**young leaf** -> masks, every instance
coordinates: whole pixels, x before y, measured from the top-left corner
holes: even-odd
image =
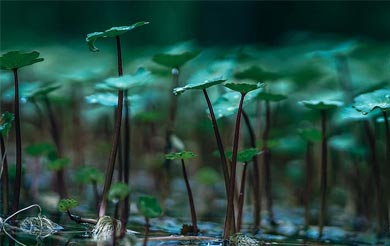
[[[264,84],[262,83],[247,83],[249,82],[234,83],[228,82],[230,83],[225,83],[224,86],[230,89],[241,93],[245,93],[245,94],[251,91],[264,87]]]
[[[65,212],[79,205],[79,202],[73,199],[61,199],[58,204],[58,210],[61,212]]]
[[[31,65],[35,63],[40,62],[44,60],[43,58],[39,58],[40,53],[36,51],[33,51],[29,53],[22,53],[18,51],[11,51],[7,53],[0,57],[0,65],[2,70],[11,70],[20,68],[26,66]]]
[[[372,111],[377,108],[378,108],[383,111],[387,111],[390,110],[390,89],[381,89],[368,93],[362,94],[358,96],[354,99],[354,103],[353,107],[364,114],[366,114]]]
[[[60,158],[58,159],[57,159],[48,163],[47,168],[48,166],[48,170],[53,171],[57,171],[63,169],[67,166],[69,165],[70,161],[68,158]]]
[[[102,183],[104,180],[104,174],[95,168],[86,166],[85,167],[81,167],[80,169],[76,171],[75,178],[77,182],[82,183],[92,183],[90,182]]]
[[[215,78],[210,80],[206,80],[202,82],[187,84],[186,86],[182,87],[178,87],[173,89],[173,93],[177,96],[177,95],[181,95],[183,93],[187,90],[201,90],[206,89],[212,86],[220,84],[226,81],[226,80],[221,77],[217,78]]]
[[[300,102],[302,104],[308,108],[316,110],[329,110],[334,109],[338,107],[343,105],[344,104],[340,101],[332,100],[304,100]]]
[[[151,196],[141,196],[138,198],[137,205],[137,206],[139,210],[145,217],[150,218],[154,218],[158,217],[162,215],[162,209],[158,201],[155,197]]]
[[[240,72],[238,72],[234,74],[235,78],[240,79],[247,79],[255,81],[273,81],[275,80],[280,76],[276,73],[272,72],[268,72],[266,71],[262,68],[258,66],[252,66]]]
[[[196,157],[197,156],[193,153],[189,151],[180,151],[182,152],[170,153],[165,155],[165,158],[168,159],[172,160],[183,159],[191,159]]]
[[[55,151],[55,147],[50,143],[38,143],[34,144],[31,144],[27,146],[25,150],[28,155],[36,157],[42,156],[47,154],[51,151]]]
[[[149,22],[141,21],[129,26],[125,26],[113,27],[103,32],[95,32],[87,34],[86,41],[91,51],[96,52],[100,50],[95,46],[95,41],[99,38],[115,37],[123,34],[133,29],[144,25],[149,24]]]
[[[262,152],[255,148],[247,148],[249,149],[242,150],[237,153],[237,161],[240,162],[248,162],[252,160],[254,156],[261,154],[261,153]],[[230,161],[232,157],[232,151],[228,151],[226,152],[226,156]]]
[[[127,187],[129,186],[124,183],[116,183],[111,185],[108,195],[108,200],[112,201],[113,202],[117,202],[121,200],[124,200],[126,197],[130,192],[129,188]]]
[[[7,136],[10,129],[12,125],[13,119],[14,121],[14,116],[13,114],[8,112],[5,112],[1,115],[0,120],[0,133],[3,137]]]
[[[190,60],[191,60],[200,54],[200,51],[195,51],[189,52],[191,51],[187,51],[179,54],[158,54],[153,57],[152,60],[158,64],[165,66],[169,68],[178,68],[180,67]]]

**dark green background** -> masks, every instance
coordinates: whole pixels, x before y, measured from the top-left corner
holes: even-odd
[[[1,1],[1,50],[27,45],[41,44],[46,41],[60,44],[75,40],[84,40],[87,33],[104,30],[112,26],[127,25],[142,20],[151,21],[150,27],[138,30],[132,38],[134,44],[164,45],[186,40],[197,40],[200,44],[209,45],[260,43],[277,44],[287,38],[289,33],[297,31],[306,31],[324,34],[339,34],[345,37],[366,37],[379,40],[390,40],[390,2],[378,1],[348,1],[344,2],[326,1],[304,1],[300,2],[290,1],[282,2],[276,1],[140,1]]]

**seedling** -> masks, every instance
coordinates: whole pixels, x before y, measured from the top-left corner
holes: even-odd
[[[304,196],[304,226],[306,230],[309,226],[310,216],[309,210],[309,206],[311,193],[312,182],[313,168],[313,143],[320,142],[322,137],[321,132],[315,129],[307,128],[309,129],[300,129],[299,132],[300,136],[306,141],[305,162],[305,173]]]
[[[19,94],[19,83],[18,72],[20,68],[31,65],[35,63],[43,61],[43,58],[39,58],[39,52],[35,51],[28,53],[22,53],[18,51],[12,51],[5,54],[0,57],[0,62],[1,70],[7,70],[13,72],[14,80],[14,88],[15,92],[14,101],[15,132],[16,148],[16,177],[14,187],[12,207],[12,213],[18,211],[19,205],[20,189],[21,185],[22,155],[22,151],[20,119],[20,108],[19,103],[20,99]],[[13,221],[14,223],[17,217],[13,217]]]
[[[326,112],[329,110],[334,109],[342,105],[342,102],[338,101],[326,100],[322,101],[312,100],[310,101],[300,101],[303,105],[310,109],[319,110],[321,114],[321,136],[322,134],[321,147],[321,189],[320,187],[321,193],[320,207],[319,218],[319,238],[323,237],[323,232],[324,222],[326,215],[326,203],[327,181],[327,148],[326,117]]]
[[[387,163],[390,163],[390,131],[388,117],[387,113],[390,109],[390,89],[381,89],[368,93],[362,94],[358,96],[354,99],[354,103],[353,107],[357,110],[363,114],[367,114],[378,108],[383,113],[383,119],[385,123],[386,141],[386,155]],[[372,151],[372,164],[373,172],[375,176],[375,184],[377,192],[377,205],[379,229],[379,234],[383,234],[387,232],[389,227],[389,218],[387,204],[387,200],[383,196],[383,189],[381,180],[380,175],[380,166],[377,160],[375,152],[375,148],[376,142],[374,134],[369,134],[369,139]]]
[[[149,219],[154,218],[160,217],[162,214],[162,210],[160,205],[158,201],[155,197],[151,196],[140,196],[139,198],[138,196],[137,206],[142,215],[144,216],[145,220],[145,232],[143,246],[147,246],[149,231],[150,224]]]
[[[197,224],[197,218],[195,208],[192,191],[190,185],[188,178],[187,172],[185,166],[184,160],[187,159],[191,159],[196,157],[197,156],[193,153],[188,151],[181,151],[183,152],[170,153],[165,155],[166,158],[172,160],[176,160],[181,159],[183,177],[186,185],[189,202],[190,206],[192,222],[192,230],[188,230],[188,229],[185,231],[190,231],[196,235],[199,231]]]
[[[128,184],[122,183],[119,182],[112,185],[109,191],[108,196],[108,200],[112,201],[115,205],[115,210],[114,217],[116,220],[119,216],[119,210],[121,211],[121,220],[124,219],[123,214],[126,209],[128,208],[124,208],[120,209],[119,208],[120,203],[123,207],[124,205],[123,201],[129,197],[129,193],[130,193],[128,186]],[[121,236],[124,236],[126,231],[126,227],[122,225],[121,230]],[[116,243],[116,238],[114,235],[113,239],[114,241],[114,246]],[[125,225],[127,221],[121,221],[121,225],[122,224]],[[116,228],[116,224],[114,224],[114,231],[116,231],[115,226]]]
[[[8,171],[8,163],[7,159],[5,142],[4,138],[7,137],[12,125],[12,123],[14,119],[14,115],[8,112],[6,112],[1,115],[0,122],[0,139],[1,155],[1,159],[0,176],[2,180],[3,205],[3,212],[4,214],[8,214],[9,196],[8,198],[9,193],[8,180],[9,180]]]
[[[98,222],[94,219],[86,218],[79,217],[81,216],[72,215],[71,210],[79,205],[79,203],[77,200],[71,199],[61,199],[58,203],[58,210],[61,212],[66,212],[69,217],[69,218],[77,223],[86,223],[95,225]]]
[[[243,163],[244,166],[241,179],[240,189],[238,199],[238,212],[236,225],[237,227],[237,231],[240,232],[242,223],[242,219],[244,200],[245,191],[246,175],[248,163],[249,161],[253,160],[253,158],[261,153],[258,149],[254,148],[250,148],[238,152],[237,155],[237,161]],[[228,152],[227,157],[231,160],[232,156],[232,152]]]
[[[236,118],[234,134],[233,142],[232,155],[232,160],[230,174],[228,197],[226,217],[225,221],[224,230],[224,235],[223,237],[226,241],[229,237],[231,232],[233,219],[233,209],[236,177],[236,173],[237,159],[238,148],[240,127],[240,122],[242,113],[242,109],[244,100],[247,93],[263,86],[263,84],[259,83],[255,84],[251,83],[226,83],[223,85],[232,90],[240,93],[241,95]],[[235,232],[236,228],[233,228],[233,232]]]
[[[107,200],[107,195],[111,185],[117,151],[120,138],[120,133],[122,117],[123,105],[124,91],[121,89],[118,90],[118,95],[117,110],[115,124],[115,132],[113,138],[113,144],[112,146],[108,164],[106,170],[106,176],[103,190],[102,199],[99,212],[99,217],[103,216],[106,212]],[[116,41],[117,55],[117,63],[118,75],[119,77],[123,76],[122,57],[121,45],[119,36],[133,29],[150,23],[142,21],[129,26],[113,27],[103,32],[96,32],[88,34],[86,38],[86,41],[91,51],[98,51],[95,45],[95,41],[100,38],[115,37]],[[129,205],[127,200],[126,208]],[[128,184],[128,179],[124,181]],[[127,222],[127,216],[126,219]]]

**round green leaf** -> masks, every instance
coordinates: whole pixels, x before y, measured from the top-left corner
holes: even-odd
[[[196,157],[197,156],[193,153],[189,151],[183,151],[179,152],[171,153],[165,155],[165,158],[168,159],[172,160],[181,159],[191,159]]]
[[[77,182],[82,183],[93,183],[91,182],[102,183],[104,180],[104,174],[95,168],[87,166],[84,167],[82,167],[76,171],[75,177]]]
[[[53,171],[57,171],[63,169],[69,165],[70,161],[68,158],[61,158],[57,159],[48,163],[47,168],[48,166],[48,170]]]
[[[58,204],[58,210],[61,212],[65,212],[79,205],[79,202],[73,199],[61,199]]]
[[[130,191],[128,187],[129,186],[124,183],[116,183],[112,185],[111,186],[108,195],[108,199],[113,202],[117,202],[121,200],[123,200],[129,195]]]
[[[316,110],[329,110],[334,109],[338,107],[343,105],[344,104],[340,101],[332,100],[305,100],[300,102],[302,104],[308,108]]]
[[[273,102],[280,101],[288,98],[287,97],[287,96],[280,94],[275,94],[263,92],[260,92],[256,97],[257,99],[267,101],[275,101]]]
[[[264,84],[262,83],[251,83],[245,82],[237,83],[227,82],[229,83],[225,83],[224,86],[230,89],[241,93],[245,93],[245,94],[251,91],[264,87]]]
[[[262,68],[258,66],[252,66],[242,71],[235,73],[235,78],[240,79],[247,79],[255,81],[273,81],[280,77],[277,73],[269,72],[266,71]]]
[[[133,29],[144,25],[149,24],[149,22],[141,21],[129,26],[125,26],[113,27],[103,32],[95,32],[87,34],[86,41],[90,50],[94,52],[99,51],[99,50],[95,45],[95,41],[99,38],[115,37],[123,34]]]
[[[390,89],[381,89],[368,93],[362,94],[358,96],[354,99],[354,103],[353,107],[357,110],[364,114],[366,114],[372,111],[377,108],[378,108],[383,111],[389,111],[390,109]]]
[[[252,160],[254,156],[261,154],[261,153],[262,152],[255,148],[247,148],[249,149],[242,150],[237,153],[237,161],[240,162],[248,162]],[[232,151],[227,151],[226,153],[226,157],[230,160],[232,160]]]
[[[13,114],[8,112],[5,112],[1,115],[0,120],[0,133],[3,137],[7,136],[10,129],[12,125],[13,119],[14,121],[14,116]]]
[[[22,53],[18,51],[10,51],[0,57],[0,65],[2,70],[11,70],[20,68],[26,66],[31,65],[35,63],[40,62],[44,60],[43,58],[39,58],[40,53],[36,51],[33,51],[29,53]]]
[[[151,196],[141,196],[138,198],[137,205],[137,206],[139,210],[145,217],[150,218],[154,218],[158,217],[162,215],[162,209],[158,201],[155,197]]]
[[[226,80],[221,77],[219,78],[215,78],[210,80],[206,80],[202,82],[187,84],[186,86],[182,87],[178,87],[173,89],[173,93],[176,95],[179,95],[183,93],[187,90],[201,90],[206,89],[212,86],[220,84],[226,81]]]
[[[321,141],[322,137],[322,135],[320,131],[316,129],[312,128],[307,128],[309,129],[299,129],[298,132],[301,137],[306,141],[311,142],[317,142]]]
[[[130,75],[126,75],[118,77],[114,77],[106,79],[104,83],[108,86],[106,87],[112,88],[118,90],[124,90],[144,85],[149,82],[153,81],[153,77],[150,71],[148,71],[143,68],[139,68],[134,74]]]
[[[158,54],[153,57],[152,60],[158,64],[161,65],[171,68],[178,68],[180,67],[200,54],[200,51],[195,51],[189,52],[191,51],[187,51],[179,54]]]
[[[336,122],[339,123],[355,121],[367,120],[377,116],[381,114],[381,112],[378,108],[374,110],[367,114],[363,114],[352,107],[354,106],[349,105],[348,106],[342,107],[335,115]]]
[[[53,144],[49,143],[34,143],[36,144],[31,144],[27,146],[25,150],[28,155],[32,156],[37,157],[41,156],[46,155],[51,151],[55,151],[55,147]]]

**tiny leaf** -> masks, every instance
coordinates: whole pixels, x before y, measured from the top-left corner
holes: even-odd
[[[79,202],[73,199],[61,199],[58,204],[58,208],[60,212],[65,212],[79,205]]]
[[[100,50],[95,46],[95,41],[99,38],[115,37],[123,34],[133,29],[144,25],[149,24],[149,22],[141,21],[129,26],[125,26],[113,27],[103,32],[95,32],[87,34],[86,41],[91,51],[96,52]]]
[[[14,119],[14,115],[13,114],[8,112],[5,112],[1,115],[0,120],[0,133],[3,137],[7,136],[10,129],[11,129],[12,123]]]
[[[229,83],[225,83],[224,86],[232,90],[245,94],[251,91],[264,87],[264,84],[262,83],[249,83],[247,82],[235,83],[227,82]]]
[[[0,57],[0,65],[2,70],[11,70],[20,68],[26,66],[31,65],[35,63],[40,62],[44,60],[43,58],[39,58],[40,53],[36,51],[33,51],[29,53],[22,53],[18,51],[11,51],[7,53]]]
[[[191,51],[187,51],[179,54],[158,54],[153,57],[152,60],[158,64],[171,68],[178,68],[180,67],[200,54],[200,51],[195,51],[189,52]]]
[[[95,168],[87,166],[84,167],[82,167],[78,170],[77,171],[75,175],[76,181],[80,183],[90,183],[94,182],[98,183],[102,183],[104,179],[104,174]]]
[[[129,186],[124,183],[114,183],[110,188],[108,195],[108,199],[113,202],[115,203],[119,201],[124,200],[128,195],[130,192],[129,188],[127,187]]]
[[[165,155],[165,158],[168,159],[172,160],[183,159],[191,159],[196,157],[197,156],[193,153],[189,151],[180,151],[182,152],[170,153]]]
[[[139,210],[145,217],[150,218],[154,218],[158,217],[162,215],[162,209],[158,201],[155,197],[151,196],[141,196],[138,198],[137,205],[137,206]]]
[[[55,147],[50,143],[38,143],[34,144],[30,144],[29,146],[27,146],[25,150],[27,154],[32,156],[37,157],[41,156],[46,155],[51,151],[55,151]]]
[[[240,162],[248,162],[252,160],[254,156],[261,154],[261,153],[262,152],[255,148],[247,148],[249,149],[242,150],[237,153],[237,161]],[[226,153],[226,157],[230,160],[232,159],[232,151],[227,151]]]
[[[47,166],[49,170],[53,171],[57,171],[63,169],[67,166],[69,165],[70,161],[68,158],[60,158],[53,161],[49,162]]]
[[[183,93],[187,90],[201,90],[206,89],[215,85],[221,84],[222,83],[226,81],[226,80],[221,77],[220,78],[216,78],[211,80],[206,80],[202,82],[196,83],[187,84],[186,86],[182,87],[178,87],[173,89],[173,93],[176,95],[179,95]]]

